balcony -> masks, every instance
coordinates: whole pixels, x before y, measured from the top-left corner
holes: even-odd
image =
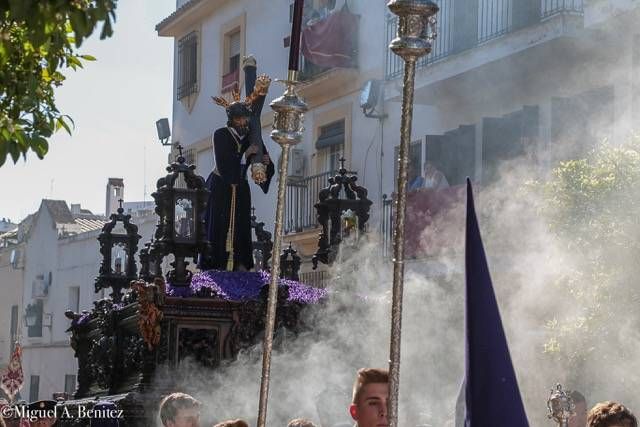
[[[289,177],[287,181],[284,232],[287,234],[300,233],[314,229],[318,226],[315,205],[318,201],[319,191],[329,185],[329,178],[334,177],[338,172],[334,171],[332,172],[326,172],[302,178]],[[358,173],[349,171],[348,174],[356,174]]]
[[[332,94],[355,90],[350,86],[357,81],[358,71],[358,52],[359,16],[350,12],[347,7],[327,13],[316,13],[317,18],[307,21],[302,34],[299,70],[299,79],[302,83],[300,94],[313,104],[314,99]],[[285,46],[290,41],[286,40]]]
[[[432,52],[418,61],[417,66],[424,67],[452,55],[469,50],[518,30],[536,25],[559,15],[570,15],[583,16],[583,0],[467,0],[463,1],[447,0],[435,0],[441,9],[436,16],[438,21],[437,27],[438,35],[433,44]],[[385,74],[387,80],[395,79],[403,74],[404,61],[389,50],[387,54]],[[386,36],[387,44],[397,36],[398,16],[388,15],[386,25]]]
[[[302,178],[289,178],[287,182],[286,196],[285,219],[284,230],[285,234],[298,233],[317,227],[316,211],[314,207],[318,200],[318,195],[320,190],[328,185],[328,181],[330,177],[335,175],[335,172],[327,172]]]

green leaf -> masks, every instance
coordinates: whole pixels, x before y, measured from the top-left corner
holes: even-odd
[[[91,55],[86,54],[84,55],[80,55],[80,59],[81,58],[87,61],[96,61],[96,59],[95,57]]]
[[[113,32],[112,26],[110,21],[108,18],[104,23],[100,36],[100,39],[104,39],[112,36]]]
[[[0,167],[5,163],[7,155],[7,150],[8,142],[4,140],[0,140]]]
[[[15,164],[18,160],[20,155],[20,151],[17,145],[12,141],[8,141],[8,150],[14,163]]]
[[[41,137],[38,137],[33,141],[32,148],[40,159],[43,159],[46,154],[48,151],[49,145],[46,139]]]
[[[72,132],[69,126],[66,122],[64,118],[68,118],[71,122],[74,127],[74,124],[72,120],[69,116],[62,116],[58,118],[58,124],[60,127],[65,129],[67,133],[71,136],[72,134]]]

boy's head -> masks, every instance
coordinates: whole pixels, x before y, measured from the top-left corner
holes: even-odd
[[[314,423],[311,421],[307,419],[301,418],[291,420],[288,424],[287,427],[316,427]]]
[[[229,420],[221,422],[213,426],[216,427],[249,427],[248,423],[245,421],[241,419],[237,419],[233,420]]]
[[[358,371],[354,384],[352,402],[349,409],[351,416],[356,422],[358,427],[385,427],[388,425],[387,414],[387,403],[389,395],[389,376],[387,370],[372,368],[363,368]]]
[[[572,390],[569,394],[575,406],[575,414],[568,421],[568,427],[585,427],[587,423],[587,406],[585,397],[578,390]]]
[[[587,424],[588,427],[638,427],[637,419],[629,409],[619,403],[609,401],[596,404],[588,413]]]
[[[163,426],[168,427],[199,427],[200,409],[201,403],[188,394],[182,393],[173,393],[164,397],[160,404],[160,416]]]

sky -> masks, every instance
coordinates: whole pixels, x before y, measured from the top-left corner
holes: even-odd
[[[63,130],[52,136],[48,153],[42,161],[32,152],[28,153],[26,162],[21,158],[15,166],[9,157],[0,170],[0,218],[8,218],[15,223],[37,210],[43,198],[65,200],[68,204],[77,203],[97,214],[104,214],[106,185],[108,177],[124,178],[124,201],[150,200],[156,180],[166,172],[169,147],[163,147],[158,141],[155,125],[157,118],[168,117],[171,124],[173,60],[173,39],[158,36],[154,26],[175,10],[175,0],[123,0],[118,3],[114,35],[107,40],[100,40],[97,32],[81,46],[80,53],[94,55],[98,60],[86,63],[84,69],[63,72],[68,78],[56,94],[56,101],[60,111],[71,116],[75,123],[75,129],[71,137]]]

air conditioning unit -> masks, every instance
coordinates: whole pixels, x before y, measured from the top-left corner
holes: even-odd
[[[292,149],[290,153],[290,160],[288,170],[288,175],[291,177],[303,177],[305,172],[305,161],[304,150],[300,149]]]
[[[37,299],[42,299],[47,298],[50,285],[50,281],[51,275],[49,275],[49,280],[46,280],[44,274],[41,274],[36,276],[32,283],[32,298]]]

